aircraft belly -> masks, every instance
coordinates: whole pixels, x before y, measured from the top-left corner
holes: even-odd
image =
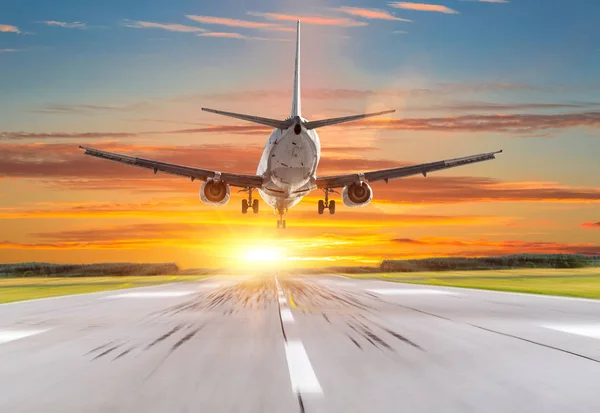
[[[290,131],[281,137],[276,143],[272,145],[268,161],[268,169],[272,181],[280,188],[286,191],[291,192],[297,191],[308,183],[315,172],[318,160],[318,150],[312,139],[304,133],[297,135]]]
[[[284,131],[275,130],[270,136],[265,147],[256,173],[266,178],[262,188],[257,188],[262,199],[273,208],[282,208],[286,209],[296,205],[313,189],[313,182],[320,155],[320,145],[318,137],[315,131],[304,131],[298,136],[291,130]]]
[[[274,208],[290,208],[298,204],[305,195],[288,197],[282,194],[272,192],[267,189],[257,189],[262,199],[269,205]]]

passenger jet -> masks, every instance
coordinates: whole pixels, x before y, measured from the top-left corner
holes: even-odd
[[[426,173],[494,159],[499,151],[416,165],[333,176],[317,176],[317,168],[320,158],[320,141],[315,129],[395,112],[391,110],[373,113],[311,121],[302,117],[300,91],[300,20],[297,24],[295,66],[292,106],[290,116],[283,120],[272,119],[203,108],[207,112],[230,117],[274,128],[265,146],[255,175],[229,173],[167,163],[84,147],[85,154],[104,159],[153,170],[156,175],[158,171],[204,181],[200,189],[200,200],[206,204],[220,206],[227,204],[230,199],[230,187],[238,187],[247,193],[247,199],[242,200],[242,213],[246,214],[250,208],[256,214],[259,210],[259,200],[253,197],[253,190],[257,190],[264,201],[279,215],[277,228],[286,228],[286,222],[282,216],[312,191],[318,189],[323,191],[324,199],[318,201],[318,213],[322,215],[327,208],[330,214],[335,214],[336,206],[335,200],[329,200],[329,194],[340,188],[342,201],[347,207],[360,207],[369,204],[373,197],[373,191],[369,183],[422,174],[426,178]]]

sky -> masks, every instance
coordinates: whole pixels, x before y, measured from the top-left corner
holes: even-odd
[[[21,0],[0,3],[0,262],[34,261],[84,263],[114,261],[175,262],[182,267],[252,266],[264,258],[293,266],[377,265],[381,260],[443,256],[486,256],[528,252],[600,255],[600,31],[600,3],[595,0],[444,0],[431,3],[342,0],[275,1],[107,0],[102,2]],[[219,208],[202,204],[198,196],[200,183],[83,156],[80,145],[220,171],[254,174],[269,129],[200,111],[201,106],[280,119],[289,116],[294,58],[295,19],[302,19],[302,116],[312,120],[396,108],[393,116],[319,129],[322,151],[318,175],[366,171],[503,150],[496,160],[416,177],[373,184],[374,200],[367,208],[348,208],[339,203],[335,215],[317,215],[318,190],[288,212],[286,231],[276,230],[276,217],[263,201],[260,214],[240,214],[241,195],[233,189],[231,203]]]

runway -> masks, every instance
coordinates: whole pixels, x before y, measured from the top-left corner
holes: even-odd
[[[115,412],[366,412],[499,412],[600,412],[600,301],[404,284],[330,276],[267,277],[213,277],[206,280],[0,305],[0,412]]]

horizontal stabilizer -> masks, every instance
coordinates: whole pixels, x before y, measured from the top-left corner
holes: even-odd
[[[278,129],[287,129],[291,125],[292,121],[289,120],[285,121],[254,116],[222,111],[206,108],[202,108],[203,111],[234,118],[254,123],[269,126]]]
[[[314,129],[326,126],[360,120],[365,118],[387,114],[395,112],[395,110],[387,110],[380,112],[363,114],[344,117],[326,119],[314,121],[310,121],[305,124],[306,129]]]

